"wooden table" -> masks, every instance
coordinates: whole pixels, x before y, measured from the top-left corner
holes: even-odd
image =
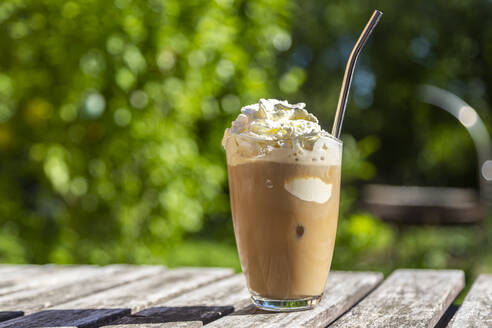
[[[464,286],[464,273],[457,270],[397,270],[384,279],[382,273],[370,272],[332,272],[329,277],[324,298],[318,307],[313,310],[287,313],[269,313],[255,309],[250,303],[243,276],[229,269],[215,268],[186,268],[168,269],[158,266],[113,265],[102,267],[91,266],[19,265],[0,265],[0,328],[13,327],[111,327],[115,328],[174,327],[270,327],[492,327],[492,275],[480,275],[468,293],[463,303],[457,310],[451,304]]]

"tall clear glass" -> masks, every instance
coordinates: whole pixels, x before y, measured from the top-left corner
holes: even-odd
[[[227,156],[231,206],[235,236],[241,263],[254,304],[261,309],[272,311],[292,311],[312,308],[319,303],[323,294],[330,268],[335,241],[339,207],[342,143],[338,138],[324,137],[316,143],[312,150],[292,147],[274,149],[267,154],[250,156],[245,151],[238,151],[242,147],[234,137],[228,135],[223,142]],[[286,142],[295,145],[295,139]]]

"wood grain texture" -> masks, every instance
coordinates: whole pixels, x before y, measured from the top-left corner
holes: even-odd
[[[32,268],[39,267],[38,265],[14,264],[0,264],[0,275],[3,276],[8,273],[16,271],[20,271]],[[1,277],[0,279],[1,281]]]
[[[3,287],[10,287],[13,275],[17,272],[17,273],[21,272],[25,272],[29,270],[32,272],[32,268],[40,267],[36,265],[22,265],[4,264],[0,264],[0,289]],[[4,309],[0,305],[0,322],[12,319],[24,315],[24,311],[15,311]]]
[[[0,328],[63,327],[97,327],[115,320],[118,318],[136,311],[139,311],[156,303],[211,282],[224,278],[233,274],[231,269],[211,269],[183,268],[181,269],[169,270],[147,278],[106,290],[62,304],[40,312],[0,323]],[[80,289],[85,287],[81,284]]]
[[[183,328],[198,328],[203,327],[203,323],[200,321],[187,321],[185,322],[176,322],[154,323],[140,323],[136,325],[132,324],[124,325],[120,325],[112,326],[114,325],[105,326],[103,327],[108,328],[123,328],[121,327],[128,328]]]
[[[318,306],[311,310],[307,311],[285,313],[275,313],[258,310],[252,305],[250,305],[211,323],[206,327],[318,327],[325,327],[346,311],[373,289],[382,281],[383,275],[379,273],[363,272],[332,272],[329,276],[323,299]]]
[[[4,276],[4,280],[0,282],[0,296],[24,290],[36,288],[56,285],[63,281],[69,282],[79,280],[81,276],[95,274],[97,273],[98,267],[85,265],[81,266],[66,266],[44,265],[42,266],[37,266],[27,267],[20,271],[14,271],[9,273]]]
[[[144,328],[152,324],[154,328],[159,327],[185,327],[189,328],[198,327],[218,319],[223,316],[233,312],[237,308],[242,308],[250,304],[249,295],[243,275],[237,275],[224,279],[183,294],[177,297],[164,302],[157,303],[152,307],[131,315],[126,316],[104,328]]]
[[[454,270],[396,270],[386,279],[382,285],[329,327],[383,327],[388,328],[395,327],[412,327],[417,328],[434,327],[442,315],[453,301],[464,286],[464,275],[462,271]]]
[[[113,287],[141,279],[164,271],[164,267],[158,266],[139,266],[117,265],[112,265],[104,267],[98,268],[95,272],[88,275],[81,271],[76,281],[70,280],[60,281],[56,286],[42,286],[2,296],[0,296],[0,309],[7,311],[22,311],[26,314],[36,312],[55,305],[63,303],[107,289]]]
[[[466,297],[463,303],[447,327],[456,328],[488,328],[492,327],[492,275],[487,275],[483,274],[476,279]]]
[[[35,276],[41,274],[45,272],[50,272],[56,270],[56,267],[52,266],[25,265],[13,266],[7,265],[3,265],[0,269],[0,295],[8,293],[11,288],[18,283]]]
[[[124,306],[130,308],[133,312],[142,310],[150,305],[196,288],[206,284],[232,275],[233,271],[229,269],[215,268],[180,268],[166,271],[158,275],[153,276],[147,279],[118,287],[67,303],[57,307],[65,309],[82,308],[100,308]]]

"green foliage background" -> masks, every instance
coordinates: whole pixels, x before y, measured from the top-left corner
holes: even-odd
[[[292,102],[305,101],[327,129],[332,122],[346,58],[358,34],[375,6],[385,14],[359,61],[345,124],[342,205],[334,268],[390,270],[399,266],[467,269],[469,273],[492,270],[490,224],[471,227],[417,227],[400,230],[357,208],[358,188],[366,182],[477,187],[474,147],[465,130],[447,114],[418,102],[416,88],[423,82],[449,89],[468,101],[490,127],[492,95],[492,4],[489,0],[463,1],[380,1],[196,0],[78,0],[4,0],[0,4],[0,261],[40,263],[161,263],[169,265],[221,265],[239,268],[230,218],[224,154],[219,141],[242,105],[255,102],[261,97],[285,98]]]

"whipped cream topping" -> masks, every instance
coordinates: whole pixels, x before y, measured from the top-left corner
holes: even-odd
[[[280,160],[290,158],[289,161],[305,161],[304,152],[316,153],[317,157],[310,157],[309,161],[325,160],[323,153],[330,149],[336,153],[340,153],[341,142],[322,129],[316,117],[305,109],[306,103],[290,104],[286,101],[274,99],[260,99],[257,104],[248,105],[242,108],[241,112],[233,123],[231,128],[226,129],[222,143],[228,151],[228,158],[232,160],[231,155],[235,157],[250,158],[268,155],[271,160]],[[334,160],[335,164],[340,160]]]
[[[305,109],[305,103],[290,104],[286,101],[282,101],[274,99],[260,99],[259,103],[246,106],[241,109],[241,113],[233,123],[230,132],[233,134],[246,136],[266,142],[271,141],[271,144],[283,145],[282,140],[296,138],[305,143],[311,143],[311,149],[313,144],[321,135],[328,135],[328,133],[321,128],[316,117]]]

